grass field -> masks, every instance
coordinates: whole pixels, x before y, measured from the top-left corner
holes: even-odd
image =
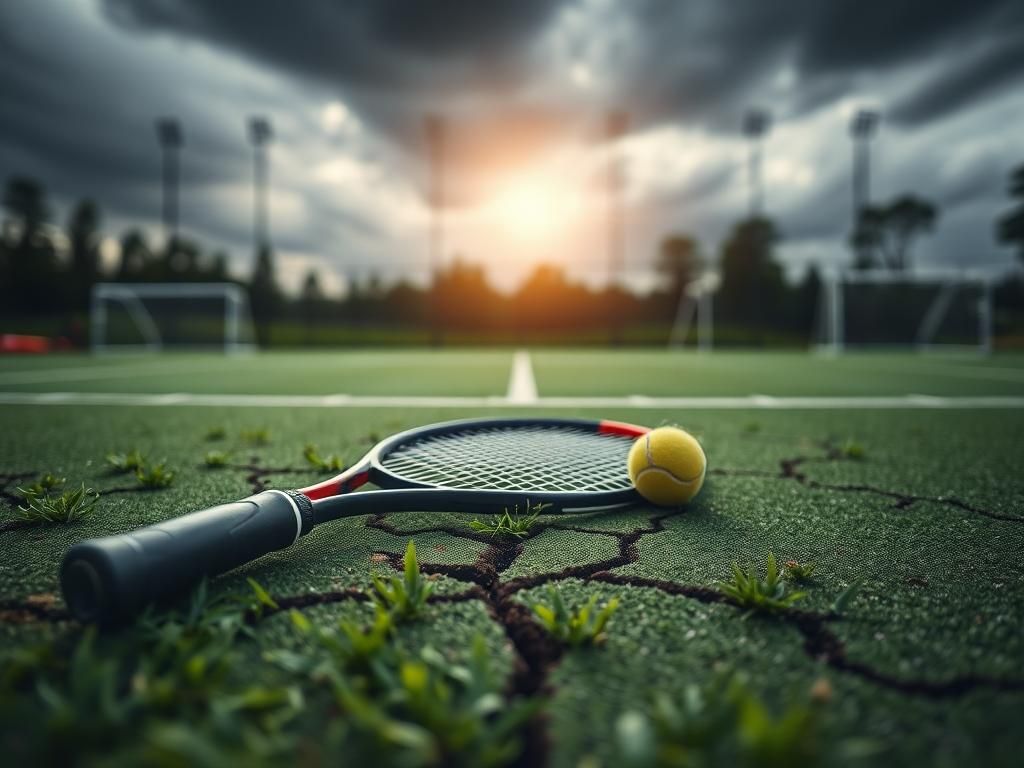
[[[1024,357],[861,355],[832,359],[799,354],[546,351],[532,353],[516,379],[513,351],[292,353],[229,358],[210,356],[0,358],[0,538],[0,628],[8,654],[0,680],[0,747],[16,763],[188,764],[357,762],[369,750],[378,764],[464,764],[507,763],[503,737],[490,732],[436,744],[484,719],[470,707],[445,721],[448,704],[411,705],[420,650],[430,645],[450,664],[469,664],[474,638],[480,637],[495,676],[491,686],[503,710],[524,699],[540,703],[511,729],[521,765],[1018,765],[1024,690]],[[324,525],[294,546],[212,581],[211,596],[252,595],[248,577],[262,585],[275,604],[212,620],[156,616],[127,630],[93,639],[66,615],[56,580],[59,559],[73,542],[137,527],[268,487],[295,488],[323,476],[302,457],[307,442],[354,462],[378,438],[408,427],[458,417],[539,413],[683,425],[701,439],[709,458],[709,479],[703,493],[683,511],[648,508],[537,522],[522,539],[472,531],[467,515],[382,514]],[[388,683],[349,670],[341,682],[307,660],[333,656],[309,637],[343,619],[367,626],[375,615],[364,595],[372,574],[392,575],[410,538],[435,589],[422,618],[397,627],[395,643],[405,657]],[[774,613],[749,613],[718,590],[734,562],[764,569],[768,554],[815,565],[804,599]],[[17,521],[18,490],[48,472],[101,493],[93,513],[72,524],[36,525]],[[549,600],[550,585],[571,605],[619,599],[600,647],[571,648],[546,634],[528,607]],[[655,700],[662,693],[684,706],[690,686],[707,693],[732,673],[743,677],[744,706],[690,713],[689,730],[660,727]],[[151,491],[108,469],[104,456],[134,450],[174,470],[171,486]],[[203,459],[211,449],[228,453],[225,467],[208,468]],[[371,701],[405,691],[402,706]],[[833,602],[852,584],[851,600],[837,611]],[[659,747],[661,762],[643,755],[644,744]],[[692,762],[670,762],[681,743]],[[791,406],[785,398],[834,398]],[[906,398],[875,407],[868,398]]]

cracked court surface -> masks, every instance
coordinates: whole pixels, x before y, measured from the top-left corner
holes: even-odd
[[[314,622],[369,615],[363,592],[370,574],[399,568],[406,540],[415,539],[424,571],[435,575],[437,587],[428,620],[402,632],[457,653],[481,633],[508,674],[508,691],[540,694],[550,703],[528,730],[524,761],[572,767],[585,755],[608,758],[613,720],[625,707],[643,707],[654,690],[678,692],[689,682],[706,682],[720,666],[744,672],[758,693],[775,702],[803,692],[824,676],[835,690],[824,720],[828,735],[872,739],[892,764],[1013,764],[1020,754],[1019,722],[1024,709],[1024,497],[1021,411],[694,412],[647,410],[578,414],[646,423],[678,422],[699,436],[709,456],[709,482],[697,501],[681,512],[647,508],[541,521],[525,540],[501,540],[470,530],[467,515],[383,514],[326,524],[288,551],[274,554],[213,582],[218,591],[243,589],[246,575],[261,581],[282,608],[300,609]],[[428,409],[315,410],[0,407],[6,436],[0,449],[0,518],[5,556],[0,572],[0,631],[9,645],[80,631],[65,613],[56,588],[56,567],[67,546],[83,538],[121,531],[269,487],[295,487],[320,477],[301,458],[307,441],[353,461],[382,436],[416,424],[482,414]],[[746,617],[713,587],[734,561],[762,565],[767,552],[818,564],[807,599],[779,618]],[[619,595],[622,605],[611,621],[606,647],[589,651],[567,651],[548,640],[528,609],[553,582],[572,600]],[[92,517],[68,526],[30,527],[10,523],[16,485],[48,470],[104,493]],[[103,455],[137,448],[179,473],[169,489],[142,492],[104,469]],[[287,617],[270,613],[256,625],[257,643],[273,643],[288,635]],[[858,577],[866,579],[862,591],[841,617],[829,611],[834,596]],[[228,467],[207,470],[201,459],[209,448],[232,451]],[[270,430],[267,446],[243,446],[237,435],[257,427]],[[839,448],[849,439],[864,447],[864,459],[848,459]],[[207,444],[202,437],[214,425],[226,428],[227,441]]]

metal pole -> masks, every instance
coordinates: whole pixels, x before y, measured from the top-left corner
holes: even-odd
[[[606,119],[606,139],[608,143],[607,172],[607,190],[608,286],[610,292],[620,283],[623,276],[625,259],[624,250],[624,229],[622,203],[623,171],[617,143],[626,132],[628,125],[628,115],[621,111],[610,111]],[[608,310],[610,342],[614,344],[619,343],[621,327],[620,313],[613,303]]]
[[[710,352],[713,347],[713,294],[709,286],[705,286],[698,299],[698,347],[701,352]]]
[[[254,151],[253,224],[254,253],[257,259],[261,249],[269,246],[269,217],[268,198],[269,166],[266,146],[272,138],[272,126],[266,118],[254,117],[249,121],[249,137]]]
[[[770,129],[771,117],[769,113],[763,110],[751,109],[744,115],[743,128],[744,135],[749,139],[748,172],[749,214],[751,219],[761,216],[763,211],[762,161],[761,157],[762,149],[761,141]]]
[[[166,249],[170,253],[178,236],[179,215],[178,210],[179,166],[179,150],[183,143],[183,135],[179,122],[172,118],[160,118],[156,124],[157,135],[162,152],[162,187],[163,191],[162,212]]]
[[[434,345],[440,345],[442,330],[440,319],[440,301],[437,294],[439,273],[443,260],[443,242],[444,174],[445,125],[442,117],[435,115],[428,115],[425,122],[427,138],[430,169],[430,189],[429,194],[431,213],[429,244],[430,296],[431,303],[430,310]]]
[[[877,129],[880,114],[871,110],[859,110],[853,117],[850,126],[853,148],[852,199],[852,232],[857,233],[861,214],[864,208],[870,204],[870,141]],[[855,247],[859,262],[864,262],[864,251]]]

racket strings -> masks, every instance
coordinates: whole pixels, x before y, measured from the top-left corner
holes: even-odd
[[[561,426],[531,425],[466,430],[423,438],[399,447],[383,459],[383,466],[390,472],[415,482],[451,488],[567,492],[603,492],[629,489],[631,485],[626,468],[626,457],[632,442],[632,438]]]

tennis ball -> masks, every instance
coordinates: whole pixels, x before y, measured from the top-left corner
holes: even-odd
[[[706,467],[706,459],[703,449],[694,437],[680,428],[667,426],[655,429],[637,439],[631,448],[628,457],[628,470],[629,476],[637,490],[646,500],[661,506],[679,506],[691,500],[700,490],[704,482]]]

